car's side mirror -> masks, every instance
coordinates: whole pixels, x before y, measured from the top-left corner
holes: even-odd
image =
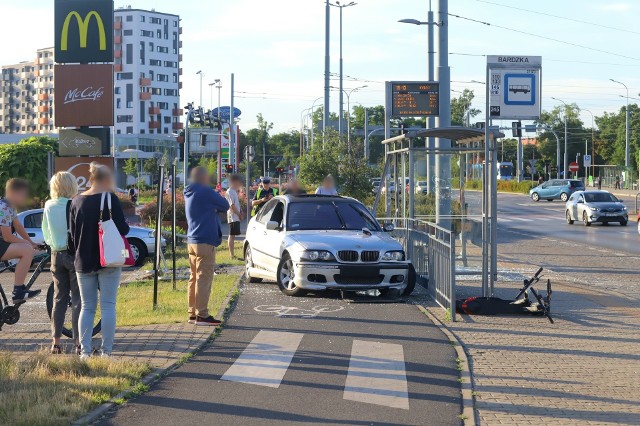
[[[385,223],[383,227],[384,232],[392,232],[395,228],[393,224],[391,223]]]
[[[577,204],[584,204],[584,201],[583,200],[579,200],[578,199]]]
[[[266,223],[266,229],[269,230],[275,231],[279,231],[280,229],[279,223],[275,221],[270,221]]]

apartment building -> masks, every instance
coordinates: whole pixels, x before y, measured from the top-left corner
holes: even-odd
[[[140,135],[151,134],[169,135],[183,128],[182,121],[183,111],[180,107],[179,91],[182,87],[180,80],[182,72],[180,65],[182,59],[180,35],[182,31],[179,16],[155,11],[133,9],[129,6],[115,10],[114,46],[115,70],[115,133]]]
[[[35,61],[22,62],[14,65],[1,66],[0,109],[0,133],[43,134],[51,133],[55,131],[53,120],[53,62],[54,48],[38,49]]]

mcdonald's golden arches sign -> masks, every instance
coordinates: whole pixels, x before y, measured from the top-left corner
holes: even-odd
[[[112,0],[55,0],[55,59],[57,63],[113,62],[113,36],[114,8]]]

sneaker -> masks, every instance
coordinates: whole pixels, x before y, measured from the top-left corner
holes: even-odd
[[[14,305],[23,303],[27,300],[36,296],[41,293],[41,290],[27,290],[23,284],[22,286],[14,286],[14,289],[12,293],[12,300]]]
[[[51,350],[50,349],[51,354],[55,355],[59,355],[63,353],[62,348],[58,345],[52,345]]]
[[[81,345],[76,345],[75,349],[76,353],[77,356],[78,354],[78,356],[82,355],[82,352]]]
[[[188,319],[188,323],[191,324],[195,324],[196,322],[197,317],[194,315],[190,315]]]
[[[197,316],[195,324],[197,325],[208,326],[217,326],[222,324],[222,321],[216,319],[212,316],[204,317]]]

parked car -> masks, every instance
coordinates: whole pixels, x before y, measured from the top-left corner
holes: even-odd
[[[415,194],[426,194],[428,193],[427,186],[427,181],[417,181],[415,187]]]
[[[285,195],[276,197],[267,203],[256,217],[252,218],[248,226],[244,249],[247,279],[251,282],[257,282],[263,279],[276,281],[281,291],[286,295],[295,296],[303,294],[308,290],[320,291],[330,289],[353,291],[376,289],[385,294],[411,294],[415,285],[414,275],[409,273],[410,263],[406,258],[402,246],[384,230],[363,204],[354,199],[343,197],[310,195],[295,197]]]
[[[141,266],[145,262],[147,258],[155,256],[155,231],[148,228],[134,226],[130,226],[130,230],[126,237],[130,245],[137,266]],[[17,216],[32,240],[37,243],[43,243],[44,239],[41,227],[43,216],[43,209],[35,209],[22,212]],[[162,237],[162,247],[166,249],[166,239]]]
[[[531,189],[529,193],[532,200],[537,202],[542,199],[546,199],[548,201],[552,201],[558,199],[564,202],[567,202],[569,198],[574,192],[586,190],[584,184],[581,180],[559,179],[552,179]]]
[[[628,210],[620,200],[612,194],[607,191],[593,190],[576,192],[571,196],[566,204],[566,219],[568,224],[572,224],[576,221],[581,220],[587,226],[591,226],[592,223],[600,223],[607,224],[612,222],[616,222],[625,227],[628,222]]]

